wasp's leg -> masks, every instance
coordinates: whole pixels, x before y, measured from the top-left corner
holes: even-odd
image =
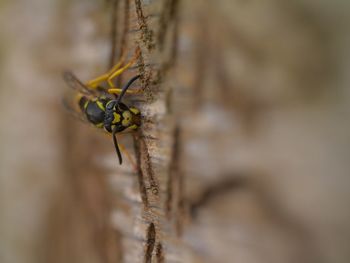
[[[135,76],[128,81],[122,89],[120,94],[117,98],[116,102],[116,106],[118,106],[118,105],[121,101],[124,95],[128,90],[128,89],[132,84],[135,81],[139,78],[140,78],[140,75],[137,75]]]
[[[128,151],[124,145],[116,141],[116,137],[114,140],[113,138],[115,145],[119,161],[121,161],[121,152],[126,155],[127,158],[134,169],[136,172],[137,170],[137,165],[135,161],[131,156],[131,155]],[[118,134],[118,137],[121,137],[126,134]],[[117,134],[112,134],[113,137],[117,136],[115,135]],[[108,135],[110,134],[106,133],[107,136],[110,136]],[[121,165],[121,162],[120,163]]]
[[[117,95],[121,94],[122,90],[123,89],[117,88],[110,88],[112,89],[108,89],[108,93],[113,94],[117,94]],[[127,90],[126,93],[129,94],[139,94],[143,92],[143,90],[141,89],[136,89],[132,90]]]
[[[131,155],[125,147],[124,145],[119,143],[120,150],[123,152],[131,164],[135,171],[137,171],[137,165],[135,161],[131,156]]]
[[[111,70],[107,79],[107,83],[108,83],[111,89],[116,89],[112,81],[115,78],[121,74],[136,62],[136,61],[140,55],[140,48],[137,48],[133,57],[126,65],[121,68],[115,68],[115,70]]]
[[[122,58],[111,70],[104,74],[91,80],[86,83],[86,86],[92,89],[94,89],[98,87],[102,82],[107,81],[107,80],[111,74],[120,68],[124,61],[124,58]]]
[[[119,104],[119,103],[123,97],[125,93],[132,94],[138,94],[143,92],[143,90],[141,89],[132,90],[128,90],[132,83],[140,77],[140,75],[136,75],[127,82],[125,86],[122,89],[116,88],[107,89],[110,94],[116,94],[120,95],[117,98],[117,104]]]
[[[119,94],[121,91],[121,89],[119,93],[118,92],[119,89],[115,87],[112,81],[115,78],[121,74],[126,70],[132,65],[133,65],[139,56],[140,54],[140,50],[138,47],[135,51],[135,55],[134,56],[125,66],[121,67],[124,63],[125,59],[125,56],[123,55],[116,65],[115,65],[106,73],[87,82],[86,86],[92,89],[96,89],[101,83],[107,81],[111,89],[115,89],[114,90],[111,94]],[[129,91],[126,93],[133,94],[137,92],[135,92]]]

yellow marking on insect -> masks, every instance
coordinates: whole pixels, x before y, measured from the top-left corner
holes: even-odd
[[[99,123],[94,125],[98,128],[101,128],[105,125],[103,123]]]
[[[89,100],[87,100],[84,104],[84,109],[86,109],[89,103]]]
[[[133,112],[134,114],[138,114],[141,112],[136,108],[131,107],[130,109],[132,113]]]
[[[102,102],[97,100],[96,103],[99,108],[104,111],[105,111],[105,108]]]
[[[121,118],[120,114],[116,113],[116,112],[113,113],[114,117],[114,118],[112,122],[114,124],[119,123]]]
[[[135,124],[130,125],[132,126],[126,127],[127,128],[123,130],[123,133],[126,133],[131,132],[137,129],[139,127]]]
[[[120,114],[119,114],[115,112],[113,112],[114,119],[113,119],[112,123],[114,124],[120,122]]]
[[[130,125],[132,117],[132,115],[130,111],[125,111],[121,114],[123,115],[123,119],[122,124],[124,127],[128,127]]]

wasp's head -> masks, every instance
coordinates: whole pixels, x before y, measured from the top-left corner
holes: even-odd
[[[130,107],[130,108],[123,103],[120,102],[117,106],[117,100],[110,100],[106,105],[105,117],[104,122],[104,126],[107,131],[111,133],[115,129],[117,133],[123,131],[127,129],[130,130],[134,130],[138,128],[141,124],[141,116],[140,111],[134,107]]]

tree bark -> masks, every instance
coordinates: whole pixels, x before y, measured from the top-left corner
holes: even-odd
[[[349,262],[349,175],[349,79],[347,70],[349,61],[349,4],[344,1],[275,0],[259,1],[220,0],[214,1],[155,0],[63,1],[52,1],[53,7],[35,0],[39,17],[32,12],[23,18],[25,24],[35,23],[32,40],[19,33],[10,38],[15,44],[8,56],[19,57],[30,65],[26,70],[14,62],[12,78],[2,78],[4,83],[19,83],[11,92],[18,91],[16,107],[6,99],[11,95],[8,90],[1,90],[2,119],[7,123],[13,121],[12,116],[23,116],[18,106],[43,105],[42,109],[29,114],[25,130],[9,124],[5,129],[11,145],[1,136],[2,143],[1,156],[32,147],[28,140],[16,141],[15,132],[27,133],[40,151],[37,155],[24,154],[26,162],[16,161],[16,170],[6,160],[1,162],[2,174],[13,174],[12,178],[21,178],[19,174],[31,175],[40,193],[29,200],[27,187],[21,188],[23,206],[27,207],[25,214],[36,224],[9,217],[0,225],[5,236],[14,236],[0,257],[0,262],[10,262],[10,258],[25,259],[29,262],[82,262],[86,263],[115,262],[306,262]],[[144,92],[139,96],[127,96],[127,102],[142,109],[142,125],[137,133],[120,138],[137,164],[136,171],[124,155],[124,165],[118,166],[111,138],[106,138],[95,129],[68,117],[55,98],[64,96],[63,82],[53,77],[65,69],[71,69],[84,81],[106,71],[118,60],[124,51],[130,57],[137,46],[141,49],[141,55],[136,64],[116,81],[120,86],[137,73],[141,76],[138,84]],[[18,208],[4,201],[17,197],[15,187],[3,192],[0,204],[8,216]],[[44,79],[46,84],[37,84],[28,97],[25,88],[28,75],[35,79]],[[23,3],[19,0],[3,20],[17,17]],[[48,29],[44,30],[40,19],[45,13],[40,8],[50,10]],[[21,32],[14,23],[0,34],[7,40],[10,31]],[[4,179],[2,186],[17,185],[10,179]],[[51,135],[43,144],[39,132]],[[37,231],[25,232],[26,224],[34,226]],[[40,126],[29,116],[41,116]],[[19,228],[10,221],[26,222]],[[22,256],[12,257],[7,251],[13,251]],[[17,247],[18,239],[25,244]],[[29,237],[24,241],[22,231]]]
[[[115,51],[141,49],[141,55],[135,69],[122,76],[121,83],[137,72],[140,76],[144,95],[133,102],[140,107],[144,116],[142,128],[133,138],[138,169],[135,174],[128,165],[115,169],[114,163],[107,168],[111,174],[105,184],[101,183],[101,172],[81,169],[81,165],[72,164],[71,173],[84,175],[75,183],[77,188],[87,184],[87,174],[91,174],[93,189],[81,191],[94,193],[93,198],[78,199],[90,217],[90,242],[94,241],[96,262],[244,262],[346,262],[349,258],[348,250],[337,245],[343,240],[334,233],[338,230],[349,226],[342,220],[350,214],[339,215],[347,205],[342,196],[341,184],[349,181],[342,176],[348,166],[336,152],[342,149],[349,153],[341,144],[346,142],[346,133],[339,133],[339,126],[349,132],[349,125],[341,122],[338,111],[344,108],[349,98],[344,85],[339,83],[342,78],[340,58],[345,50],[337,50],[342,41],[340,19],[331,15],[326,3],[309,4],[304,1],[214,1],[146,1],[111,1],[115,9],[116,34],[112,35]],[[332,198],[328,198],[324,191],[332,180],[331,176],[337,179]],[[340,12],[340,2],[334,4],[331,10]],[[340,225],[331,226],[338,220]]]

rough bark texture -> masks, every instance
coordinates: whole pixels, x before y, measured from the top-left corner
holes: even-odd
[[[349,4],[345,1],[230,0],[204,1],[167,0],[51,1],[17,1],[1,6],[1,36],[5,39],[0,54],[3,58],[1,83],[12,83],[13,89],[1,88],[1,162],[2,186],[0,206],[5,215],[1,225],[0,262],[78,262],[90,263],[108,262],[306,262],[350,262],[350,212],[348,208],[349,190],[349,78],[347,72],[349,61]],[[119,85],[135,74],[142,75],[138,84],[144,91],[142,95],[128,97],[129,103],[139,106],[143,114],[142,128],[135,134],[122,138],[138,165],[137,172],[125,158],[123,166],[118,166],[111,139],[66,115],[59,102],[64,93],[63,84],[58,75],[65,69],[72,69],[83,81],[103,72],[117,61],[123,51],[131,55],[136,46],[141,48],[141,55],[136,65],[118,80]],[[27,117],[20,125],[14,119],[23,121],[23,107]]]

